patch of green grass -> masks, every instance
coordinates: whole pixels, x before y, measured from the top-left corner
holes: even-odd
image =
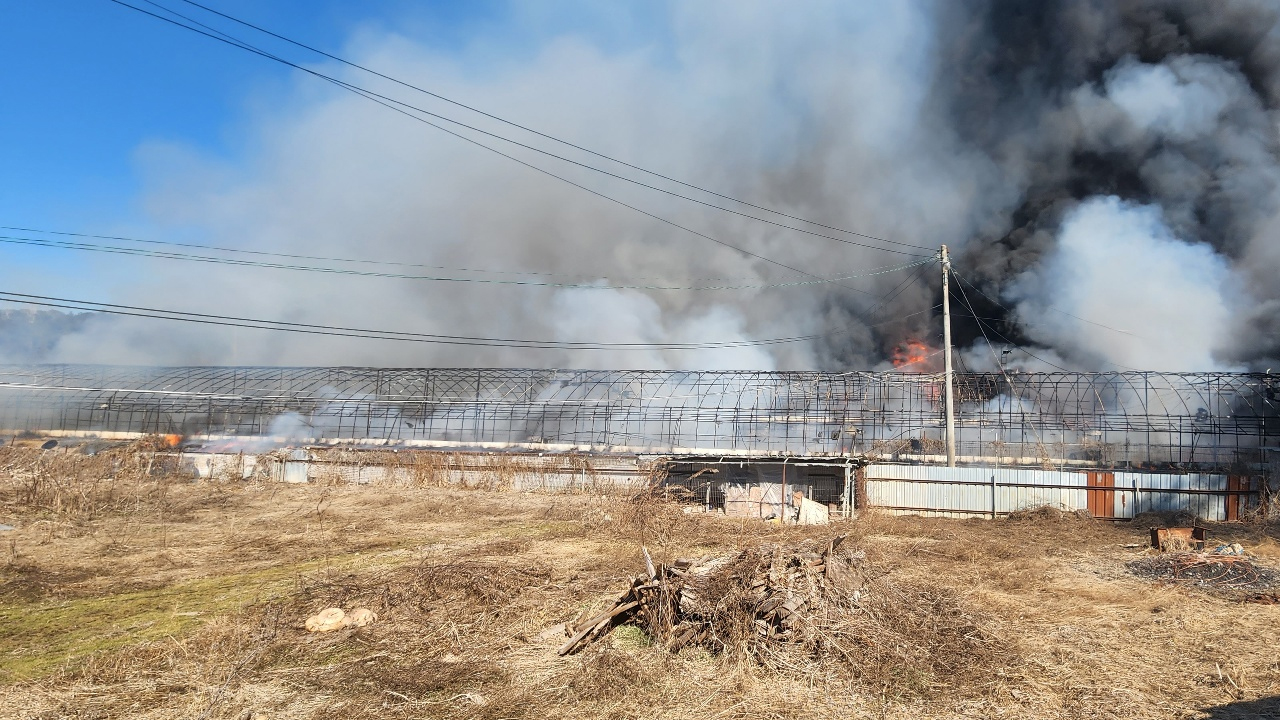
[[[642,628],[631,625],[619,625],[613,629],[611,636],[614,647],[622,650],[643,649],[653,646],[653,640]]]
[[[213,616],[235,611],[246,605],[288,594],[298,574],[322,568],[358,562],[367,567],[369,557],[348,556],[318,560],[184,582],[157,589],[119,593],[71,600],[0,604],[0,666],[3,680],[32,679],[86,656],[131,645],[185,634]]]

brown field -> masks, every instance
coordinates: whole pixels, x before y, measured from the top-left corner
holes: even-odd
[[[28,718],[697,718],[1213,718],[1280,717],[1280,606],[1243,602],[1248,594],[1155,582],[1128,574],[1125,563],[1141,557],[1151,521],[1108,523],[1043,512],[1019,519],[958,521],[869,515],[825,528],[794,528],[687,513],[662,499],[525,494],[478,489],[175,481],[143,446],[84,456],[0,447],[0,521],[18,528],[0,534],[0,716]],[[643,568],[642,543],[659,562],[805,538],[827,539],[838,533],[865,550],[872,573],[869,602],[853,618],[857,641],[832,653],[780,648],[769,657],[691,649],[672,655],[635,628],[623,626],[569,658],[555,655],[564,635],[544,634],[547,627],[605,609]],[[1210,526],[1211,540],[1241,543],[1263,565],[1280,568],[1280,528],[1263,523]],[[318,635],[302,628],[307,616],[325,607],[360,605],[379,613],[375,624]]]

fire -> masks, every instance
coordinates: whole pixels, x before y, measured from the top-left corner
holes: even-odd
[[[920,340],[910,339],[899,344],[893,351],[890,357],[890,361],[895,368],[910,372],[923,372],[929,369],[926,362],[931,354],[931,348]]]
[[[178,434],[168,434],[163,436],[165,447],[177,447],[182,442],[183,436]]]

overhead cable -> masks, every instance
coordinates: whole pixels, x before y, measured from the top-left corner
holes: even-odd
[[[177,17],[208,29],[208,31],[151,12],[119,0],[110,1],[213,39],[245,50],[302,71],[347,89],[431,126],[575,186],[614,201],[651,217],[656,216],[556,175],[414,115],[410,110],[495,139],[601,174],[648,189],[736,215],[782,228],[873,250],[917,256],[921,253],[875,246],[785,224],[739,211],[652,185],[575,160],[468,124],[399,100],[303,66],[260,49],[240,39],[205,25],[151,0],[143,0]],[[927,251],[932,249],[843,230],[839,231],[887,243]]]
[[[0,291],[0,301],[36,306],[162,320],[307,334],[405,342],[540,349],[579,350],[654,350],[679,351],[741,348],[807,341],[844,332],[839,331],[801,336],[765,339],[700,343],[615,343],[532,340],[448,335],[313,324],[181,311]],[[881,324],[903,319],[896,318]],[[922,314],[930,309],[911,314]]]
[[[1116,328],[1077,316],[1073,314],[1052,306],[1044,305],[1044,308],[1067,316],[1088,324],[1103,328],[1117,333],[1127,335],[1141,339],[1146,339],[1132,332]],[[967,285],[989,301],[1008,312],[1013,313],[1014,311],[1002,304],[997,300],[986,294],[974,284],[960,278],[963,283]]]
[[[744,254],[808,277],[821,279],[819,276],[747,250],[640,208],[501,151],[471,138],[443,127],[378,98],[373,94],[342,81],[269,54],[235,40],[229,40],[134,6],[119,0],[108,0],[114,3],[217,40],[231,44],[267,58],[278,61],[358,94],[401,114],[524,166],[613,203],[647,216],[681,230]],[[839,285],[856,292],[871,294],[864,290],[846,285]]]
[[[982,319],[978,317],[976,312],[969,301],[964,290],[965,283],[961,277],[953,272],[960,284],[958,285],[964,305],[968,308],[970,315],[974,318],[983,337],[990,349],[1000,371],[1012,389],[1012,383],[1009,379],[999,358],[996,354],[994,347],[987,336],[986,327]],[[990,328],[992,333],[1006,342],[1009,346],[1014,347],[1031,357],[1045,364],[1065,372],[1069,372],[1066,368],[1039,357],[1023,347],[1013,342],[993,328]]]
[[[670,182],[758,210],[819,227],[888,244],[893,244],[923,250],[932,250],[926,247],[888,239],[823,223],[762,206],[654,171],[588,148],[485,111],[372,69],[212,8],[192,0],[181,0],[186,3],[223,18],[356,69],[485,117],[591,155]],[[164,7],[151,0],[146,0],[152,5]]]
[[[1144,339],[1136,334],[1114,328],[1082,318],[1050,306],[1044,306],[1048,309],[1056,311],[1074,318],[1083,322],[1137,338]],[[1035,359],[1065,372],[1072,372],[1066,369],[1042,359],[1007,338],[991,327],[993,333],[1013,347],[1017,348]],[[1006,311],[1012,313],[1013,311],[984,293],[972,283],[952,271],[959,282],[973,289],[985,298]],[[1124,365],[1111,360],[1106,361],[1120,369],[1141,372],[1135,368]],[[970,304],[970,310],[975,318],[978,317]],[[1024,323],[1029,326],[1044,325],[1033,323]],[[960,290],[963,292],[963,285]]]
[[[407,274],[388,272],[287,264],[262,261],[210,256],[79,242],[0,235],[0,243],[195,262],[284,270],[314,272],[364,277],[429,281],[602,290],[618,290],[625,289],[667,291],[716,291],[779,288],[838,283],[845,280],[891,273],[934,262],[928,259],[902,265],[875,269],[840,277],[780,283],[760,283],[752,284],[683,286],[648,284],[608,284],[596,282],[574,283],[468,277],[455,277]]]

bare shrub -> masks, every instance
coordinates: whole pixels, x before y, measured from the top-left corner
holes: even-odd
[[[647,489],[634,494],[618,506],[618,516],[614,531],[625,538],[644,543],[667,543],[681,535],[691,521],[678,500],[680,494],[689,492],[683,488],[651,486]]]
[[[647,670],[627,655],[606,646],[583,655],[580,659],[580,664],[569,678],[568,685],[578,700],[597,701],[613,701],[625,696],[632,690],[645,684],[649,677]]]
[[[1060,505],[1045,504],[1032,507],[1024,508],[1011,512],[1007,517],[1008,521],[1025,523],[1046,522],[1077,522],[1091,520],[1092,517],[1087,510],[1079,510]]]
[[[92,454],[66,449],[43,450],[17,447],[0,447],[0,490],[5,501],[27,511],[44,511],[60,515],[89,517],[103,513],[136,512],[163,506],[172,483],[177,478],[178,468],[173,457],[159,453],[167,447],[164,437],[152,436]]]

